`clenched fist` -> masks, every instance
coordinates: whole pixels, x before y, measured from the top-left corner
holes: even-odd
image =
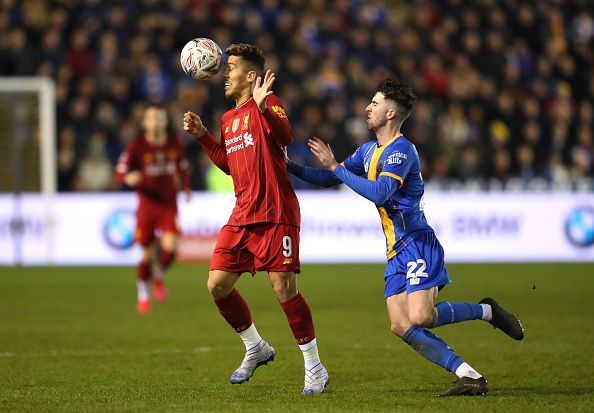
[[[199,139],[208,131],[204,126],[199,116],[192,112],[189,111],[184,114],[183,123],[183,129]]]

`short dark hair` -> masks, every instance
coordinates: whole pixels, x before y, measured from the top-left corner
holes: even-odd
[[[403,121],[407,118],[418,99],[411,87],[404,82],[394,79],[389,78],[380,83],[376,91],[382,93],[386,99],[392,100],[397,103],[398,108],[402,113],[399,120]]]
[[[250,44],[241,43],[237,44],[231,44],[225,51],[228,56],[238,56],[240,57],[257,72],[258,75],[262,75],[264,70],[265,59],[262,50],[255,46]]]

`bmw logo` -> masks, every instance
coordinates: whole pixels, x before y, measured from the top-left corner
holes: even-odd
[[[132,210],[124,209],[118,209],[109,215],[103,226],[103,235],[106,242],[112,247],[119,250],[129,249],[134,244],[134,236],[136,221],[135,215]]]
[[[574,210],[570,213],[565,225],[565,232],[568,239],[572,244],[578,247],[588,247],[594,244],[594,207],[585,206],[587,207],[581,207]]]

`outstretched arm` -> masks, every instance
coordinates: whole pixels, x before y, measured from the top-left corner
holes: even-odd
[[[118,159],[115,170],[115,176],[118,181],[124,183],[129,187],[139,189],[143,177],[141,171],[138,167],[137,152],[135,141],[131,141],[127,146]]]
[[[378,205],[383,205],[398,188],[399,182],[393,178],[385,176],[380,176],[377,181],[372,181],[358,176],[339,165],[333,170],[333,174],[342,182],[359,194]]]
[[[288,171],[294,175],[307,182],[316,185],[324,187],[329,187],[340,184],[341,180],[336,177],[333,173],[327,170],[305,166],[289,160],[287,166]]]
[[[344,167],[338,164],[329,145],[327,145],[318,138],[314,138],[309,140],[308,144],[312,152],[328,170],[332,172],[335,177],[359,194],[378,205],[382,205],[397,190],[399,182],[394,178],[386,176],[380,176],[377,181],[373,181],[357,176]]]

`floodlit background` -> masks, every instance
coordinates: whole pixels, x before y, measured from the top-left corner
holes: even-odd
[[[5,0],[0,9],[0,71],[5,87],[0,86],[0,151],[0,263],[133,263],[138,253],[130,244],[135,200],[117,195],[122,189],[113,179],[113,163],[126,144],[137,135],[142,106],[147,101],[161,102],[169,108],[172,130],[183,140],[191,166],[192,188],[203,193],[189,205],[181,204],[181,216],[186,235],[182,243],[183,259],[207,260],[219,226],[225,222],[230,207],[219,207],[221,193],[229,195],[222,205],[233,204],[230,181],[213,166],[197,144],[182,129],[182,113],[188,109],[200,114],[214,134],[219,134],[219,116],[233,104],[224,98],[221,73],[209,81],[192,81],[179,68],[179,50],[193,37],[210,37],[224,48],[234,41],[257,44],[267,56],[267,67],[278,73],[274,91],[282,98],[293,126],[294,142],[288,149],[291,159],[316,166],[305,141],[315,134],[331,143],[339,161],[372,136],[366,129],[364,109],[380,80],[392,75],[410,82],[421,99],[403,129],[419,150],[427,189],[427,214],[453,261],[592,261],[594,257],[594,142],[593,5],[587,1],[528,2],[508,1],[415,1],[191,1]],[[383,238],[372,205],[344,193],[323,191],[294,178],[295,189],[318,191],[300,196],[304,213],[303,262],[382,261]],[[51,78],[53,107],[41,101],[41,94],[26,92],[30,76]],[[353,225],[361,226],[372,244],[356,253],[359,235]],[[54,198],[14,197],[15,193],[43,192]],[[318,239],[325,241],[329,252],[313,246]],[[44,109],[52,123],[43,125]]]
[[[575,411],[594,411],[591,349],[593,345],[594,221],[594,3],[589,0],[520,1],[516,0],[261,0],[0,0],[0,411],[300,411]],[[228,377],[242,356],[241,344],[218,315],[205,288],[207,264],[218,233],[235,202],[229,179],[218,171],[182,127],[182,114],[188,109],[200,114],[213,134],[219,135],[219,116],[234,104],[224,98],[222,74],[208,81],[193,81],[180,70],[179,51],[194,37],[209,37],[225,49],[230,43],[249,42],[261,48],[277,78],[274,88],[286,107],[295,138],[288,155],[298,162],[318,167],[305,142],[314,135],[329,141],[340,161],[373,136],[366,129],[364,110],[380,81],[392,75],[408,82],[421,98],[404,126],[404,134],[418,146],[426,187],[426,216],[443,244],[453,284],[440,293],[443,300],[477,300],[491,295],[523,318],[527,338],[518,344],[478,322],[439,329],[439,334],[487,377],[492,389],[486,399],[438,400],[432,396],[445,388],[452,378],[411,352],[390,334],[382,300],[385,241],[374,205],[345,188],[319,189],[294,178],[302,211],[300,288],[313,309],[322,357],[333,379],[326,395],[311,401],[298,396],[303,383],[300,356],[264,277],[242,277],[238,286],[250,303],[259,330],[277,349],[279,357],[244,386],[229,386]],[[182,230],[179,262],[167,275],[170,300],[142,317],[135,313],[134,278],[139,252],[132,242],[136,196],[113,180],[114,163],[120,152],[137,134],[143,103],[162,102],[169,110],[172,131],[181,137],[191,166],[192,202],[179,201]]]

